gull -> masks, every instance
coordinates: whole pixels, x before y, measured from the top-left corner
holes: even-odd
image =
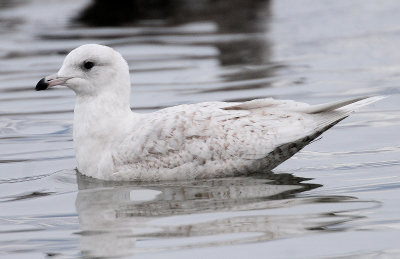
[[[205,102],[194,104],[186,104],[170,107],[146,114],[132,113],[130,106],[130,95],[131,85],[128,65],[121,54],[109,47],[95,44],[87,44],[72,50],[66,57],[61,68],[56,74],[45,77],[37,83],[36,90],[44,90],[56,85],[63,85],[73,90],[77,96],[74,111],[73,139],[78,171],[85,175],[103,180],[122,181],[153,181],[210,178],[243,175],[266,170],[271,170],[292,156],[327,130],[360,108],[383,98],[382,96],[362,97],[325,104],[313,105],[287,100],[276,100],[271,98],[259,99],[243,102]]]

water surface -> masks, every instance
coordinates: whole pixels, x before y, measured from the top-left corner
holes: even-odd
[[[400,256],[400,166],[400,113],[399,109],[400,53],[400,4],[396,1],[343,0],[326,2],[313,0],[245,1],[169,1],[154,1],[154,6],[133,1],[127,6],[112,6],[86,1],[9,1],[0,1],[0,258],[156,258],[169,256],[177,258],[197,257],[270,258],[373,257],[395,258]],[[314,104],[365,95],[389,95],[387,99],[366,108],[342,122],[294,157],[271,172],[263,172],[247,177],[155,183],[111,183],[84,177],[75,171],[76,164],[72,147],[73,92],[61,87],[43,92],[32,91],[39,78],[57,72],[67,52],[80,45],[93,42],[108,45],[120,51],[130,64],[132,81],[132,110],[144,113],[173,105],[213,100],[238,101],[267,97],[298,100]]]

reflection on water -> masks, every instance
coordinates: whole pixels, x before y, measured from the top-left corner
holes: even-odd
[[[188,0],[149,0],[151,1],[139,0],[124,1],[122,0],[112,1],[93,0],[75,19],[80,22],[93,26],[126,26],[138,23],[143,23],[160,22],[170,24],[169,25],[196,21],[213,20],[218,20],[223,31],[242,31],[246,30],[252,32],[261,26],[263,26],[261,22],[269,13],[270,0],[255,0],[250,2],[243,0],[235,0],[231,1],[217,0],[192,1]]]
[[[178,41],[186,36],[186,43],[200,45],[213,45],[218,51],[218,58],[221,66],[242,66],[235,69],[233,73],[228,73],[222,76],[227,80],[239,80],[263,78],[271,77],[276,67],[270,64],[270,44],[267,39],[268,23],[270,16],[270,0],[264,0],[248,1],[244,0],[226,1],[222,0],[214,1],[195,1],[173,0],[165,1],[161,0],[143,1],[139,0],[131,1],[95,1],[85,8],[75,20],[94,26],[108,26],[123,25],[123,29],[130,25],[146,25],[152,27],[151,20],[155,25],[170,26],[178,26],[190,23],[199,23],[206,22],[212,26],[210,34],[203,35],[193,32],[176,31],[174,35]],[[152,42],[158,44],[165,44],[161,37],[155,37]],[[268,81],[261,84],[259,82],[255,87],[263,87],[268,86]],[[129,32],[124,32],[120,37],[130,37]],[[143,33],[151,36],[155,34],[151,30]],[[252,87],[248,84],[242,89],[248,89]],[[57,39],[68,38],[58,35]],[[85,37],[84,33],[80,34],[79,38]],[[44,37],[55,38],[48,34]],[[106,34],[102,36],[108,38],[111,36]],[[235,86],[232,90],[241,89]],[[228,87],[220,90],[230,90]],[[244,66],[251,64],[251,68]],[[71,35],[68,35],[69,40]]]
[[[150,184],[104,182],[83,176],[78,173],[77,178],[79,190],[76,201],[76,206],[81,230],[80,234],[81,249],[86,256],[125,255],[144,252],[227,245],[264,241],[309,234],[316,231],[326,231],[333,227],[340,231],[340,224],[361,218],[348,213],[359,210],[374,207],[374,203],[363,204],[352,197],[340,196],[327,196],[294,198],[297,194],[320,187],[318,184],[303,183],[306,179],[287,174],[266,173],[249,177],[240,177],[194,181],[165,182]],[[321,212],[309,210],[299,213],[294,207],[306,207],[314,204],[327,204],[328,211]],[[352,208],[338,211],[328,204],[353,202]]]
[[[266,33],[268,29],[268,21],[270,17],[270,0],[263,0],[249,1],[243,0],[227,1],[221,0],[213,1],[167,0],[169,1],[160,0],[144,1],[140,0],[130,1],[104,1],[94,0],[80,15],[78,21],[97,26],[125,25],[129,22],[146,23],[146,21],[157,20],[162,21],[164,25],[177,25],[198,22],[203,22],[212,23],[215,27],[215,33],[221,38],[213,43],[219,52],[219,58],[221,66],[234,65],[244,65],[249,64],[254,65],[267,64],[270,56],[269,43],[267,40]],[[270,69],[262,70],[257,70],[251,74],[246,68],[243,72],[236,73],[232,79],[250,79],[261,78],[270,76]],[[228,39],[232,37],[235,40],[223,40],[224,35],[228,36]]]

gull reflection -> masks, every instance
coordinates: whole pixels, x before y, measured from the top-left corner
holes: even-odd
[[[76,207],[79,217],[82,253],[90,257],[103,256],[123,256],[143,252],[174,249],[266,241],[306,234],[313,231],[320,231],[335,225],[355,219],[358,216],[344,215],[337,215],[328,211],[321,212],[305,211],[298,208],[315,203],[334,203],[352,201],[352,197],[297,197],[300,193],[317,188],[318,184],[303,183],[306,179],[293,176],[289,174],[278,174],[269,173],[254,176],[190,181],[150,183],[116,182],[106,182],[85,177],[79,174],[77,179],[79,190],[76,202]]]

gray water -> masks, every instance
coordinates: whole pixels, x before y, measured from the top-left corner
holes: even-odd
[[[400,2],[395,0],[346,0],[324,1],[313,0],[201,1],[170,1],[168,5],[158,1],[140,1],[142,8],[120,7],[117,16],[111,7],[91,6],[89,1],[54,1],[46,0],[24,1],[2,0],[0,4],[0,258],[205,258],[349,258],[400,258],[400,141],[400,94]],[[39,79],[58,70],[67,52],[84,43],[106,44],[121,52],[131,66],[132,84],[132,110],[143,113],[178,104],[213,100],[236,101],[267,97],[296,100],[314,104],[365,95],[386,95],[390,97],[358,112],[329,131],[323,137],[271,172],[251,176],[195,181],[148,183],[111,183],[84,177],[75,171],[76,164],[72,147],[72,127],[74,96],[70,90],[61,87],[43,92],[34,92],[34,86]]]

